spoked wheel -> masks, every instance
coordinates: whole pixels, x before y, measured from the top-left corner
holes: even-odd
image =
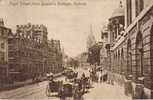
[[[50,97],[49,96],[49,85],[47,85],[46,90],[46,96]]]

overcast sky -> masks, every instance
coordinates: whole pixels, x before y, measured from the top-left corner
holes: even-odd
[[[67,2],[71,1],[77,1],[86,2],[86,6],[78,6],[74,5],[68,6],[32,6],[10,5],[10,0],[0,0],[0,17],[4,19],[5,23],[5,26],[12,28],[14,31],[17,24],[25,24],[29,22],[33,23],[34,24],[43,24],[47,26],[48,30],[48,35],[49,39],[54,38],[52,39],[57,39],[61,40],[62,48],[63,46],[65,51],[69,56],[73,57],[79,54],[84,51],[86,51],[86,41],[87,37],[90,32],[90,26],[91,24],[93,28],[93,32],[95,36],[97,41],[100,40],[100,32],[104,23],[106,23],[108,18],[110,17],[114,9],[119,6],[119,0],[59,0],[59,1],[63,1]],[[39,1],[40,0],[24,0],[25,1],[30,1],[35,2]],[[18,1],[24,1],[22,0],[12,0],[13,2]],[[57,0],[45,0],[44,1],[49,1],[58,1]]]

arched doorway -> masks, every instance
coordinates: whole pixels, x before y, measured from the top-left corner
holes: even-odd
[[[129,38],[127,46],[127,72],[128,74],[132,74],[132,55],[131,44],[131,40]]]
[[[141,32],[138,32],[136,39],[136,71],[138,76],[143,76],[143,40]]]

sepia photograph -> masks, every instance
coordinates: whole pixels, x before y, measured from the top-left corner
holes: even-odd
[[[8,99],[19,100],[23,99],[36,100],[113,100],[153,99],[153,0],[0,0],[0,99]]]

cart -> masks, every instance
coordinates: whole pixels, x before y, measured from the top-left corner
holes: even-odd
[[[60,81],[51,81],[53,82],[49,82],[49,84],[47,86],[46,90],[46,94],[48,97],[53,96],[58,96],[59,93]]]
[[[59,96],[61,100],[65,100],[70,99],[68,100],[73,100],[73,83],[69,82],[63,82],[62,86],[59,91]]]

